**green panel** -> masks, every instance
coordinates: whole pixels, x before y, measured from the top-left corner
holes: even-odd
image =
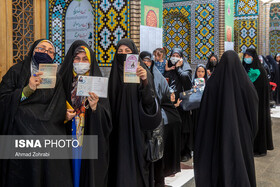
[[[141,0],[141,25],[147,25],[146,23],[147,11],[145,13],[145,7],[146,5],[146,10],[150,10],[152,11],[149,13],[149,17],[151,14],[154,15],[153,11],[155,10],[155,13],[158,14],[158,22],[157,27],[161,28],[163,23],[163,1],[161,0]],[[158,9],[158,13],[157,11]]]
[[[232,42],[234,41],[234,0],[225,0],[225,41]]]

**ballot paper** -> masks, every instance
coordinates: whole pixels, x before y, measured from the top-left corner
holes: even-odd
[[[108,78],[104,77],[85,76],[79,76],[78,79],[77,92],[77,96],[89,96],[89,92],[94,92],[98,97],[103,98],[107,98],[108,84]]]
[[[140,78],[136,75],[136,71],[139,64],[138,59],[139,55],[132,54],[128,54],[125,62],[124,63],[124,79],[124,83],[140,83]]]
[[[41,79],[42,79],[42,83],[36,88],[38,89],[43,89],[54,88],[56,83],[56,80],[57,66],[58,68],[57,64],[39,64],[39,72],[43,72],[43,75],[40,75]]]

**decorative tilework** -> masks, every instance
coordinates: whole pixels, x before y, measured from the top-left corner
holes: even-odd
[[[258,20],[256,19],[252,20],[235,20],[235,33],[236,31],[235,50],[238,52],[244,52],[249,48],[253,48],[257,50],[258,44],[258,31],[257,33],[258,27]]]
[[[270,29],[269,38],[270,42],[269,43],[270,49],[270,53],[271,55],[275,55],[275,54],[280,52],[280,3],[272,3],[270,9]]]
[[[270,34],[270,54],[274,56],[275,54],[280,52],[280,31],[274,30],[276,31],[271,31]]]
[[[280,3],[272,3],[270,9],[270,31],[276,30],[280,30]]]
[[[190,7],[189,11],[187,10],[188,14],[187,19],[189,20],[190,24],[190,46],[186,47],[189,49],[190,47],[190,52],[191,58],[189,62],[194,63],[205,63],[208,61],[204,58],[208,55],[207,54],[199,53],[197,52],[203,49],[198,48],[196,40],[196,36],[198,36],[198,34],[196,34],[197,27],[201,28],[202,27],[211,28],[210,34],[211,32],[210,38],[204,31],[204,29],[202,34],[200,34],[202,38],[205,38],[209,37],[210,41],[208,41],[204,40],[206,47],[207,45],[207,50],[212,51],[214,51],[215,54],[219,55],[219,0],[209,0],[191,1],[177,2],[173,3],[174,1],[170,0],[173,2],[169,3],[165,3],[163,6],[165,12],[163,13],[165,19],[165,15],[169,15],[169,11],[171,12],[175,10],[177,8],[178,10],[181,9],[179,13],[182,15],[186,14],[184,12],[187,8],[182,9],[182,7]],[[211,17],[214,19],[209,18],[211,24],[207,25],[207,23],[203,24],[197,24],[196,21],[196,12],[197,12],[196,8],[200,5],[204,5],[208,6],[211,4],[212,9],[211,7],[212,12]],[[165,28],[166,24],[170,24],[169,22],[165,22],[164,28],[164,32],[166,32]],[[166,42],[167,38],[165,36],[164,38],[164,44],[166,44]],[[198,33],[199,31],[200,33],[201,29],[199,29]],[[208,20],[208,18],[204,19]],[[171,1],[166,0],[169,2]],[[209,26],[212,25],[214,26]]]
[[[258,0],[235,0],[235,16],[253,16],[258,15],[258,10],[259,12],[258,7],[259,9],[258,4]]]
[[[99,66],[111,66],[111,62],[113,59],[113,54],[116,50],[116,45],[119,40],[126,37],[130,38],[130,31],[129,4],[130,0],[90,0],[91,5],[95,11],[95,28],[94,32],[95,40],[95,48],[96,57],[99,62]],[[69,5],[73,0],[49,0],[48,7],[49,5],[49,37],[53,42],[55,46],[57,54],[55,61],[57,63],[61,63],[65,54],[64,48],[65,32],[65,16],[67,9]]]
[[[195,29],[196,27],[195,34],[195,57],[198,59],[207,59],[213,52],[214,54],[214,33],[215,35],[214,28],[214,8],[213,4],[201,4],[196,6],[196,10],[195,17],[196,22]]]
[[[270,9],[270,19],[273,20],[280,20],[280,3],[272,3]]]
[[[97,27],[96,34],[96,55],[98,60],[104,64],[101,65],[106,66],[111,65],[111,62],[113,59],[112,51],[115,51],[116,43],[121,39],[125,37],[129,37],[130,28],[129,25],[129,0],[125,1],[126,0],[100,0],[101,3],[97,3],[97,11],[98,9],[96,20]]]
[[[172,3],[176,2],[187,1],[193,1],[191,0],[163,0],[163,3],[171,3],[174,2]]]
[[[188,7],[178,7],[166,8],[163,10],[164,22],[164,44],[167,48],[167,56],[170,56],[171,52],[171,51],[174,47],[178,47],[183,49],[183,55],[188,59],[186,60],[190,61],[190,6],[186,6]]]

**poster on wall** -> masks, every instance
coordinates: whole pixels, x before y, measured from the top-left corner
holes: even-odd
[[[234,39],[234,29],[233,31],[234,25],[234,1],[232,0],[225,0],[225,41],[229,42],[233,42],[234,41],[233,37]]]
[[[74,41],[79,40],[84,40],[94,51],[94,12],[92,6],[88,0],[73,0],[70,4],[66,12],[65,21],[65,54],[66,54],[69,48]]]
[[[159,8],[148,6],[145,5],[144,8],[144,25],[146,26],[155,27],[159,27]]]
[[[140,50],[143,51],[148,51],[152,53],[156,48],[162,48],[162,36],[163,30],[162,28],[158,28],[146,26],[141,25],[140,28]]]

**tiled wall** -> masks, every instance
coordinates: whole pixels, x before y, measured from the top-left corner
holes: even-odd
[[[213,53],[219,55],[219,1],[217,0],[186,1],[181,2],[164,0],[165,3],[163,7],[163,12],[164,44],[168,49],[169,55],[171,49],[175,47],[181,47],[184,51],[184,55],[188,60],[188,62],[193,64],[200,63],[206,63],[208,57]]]

